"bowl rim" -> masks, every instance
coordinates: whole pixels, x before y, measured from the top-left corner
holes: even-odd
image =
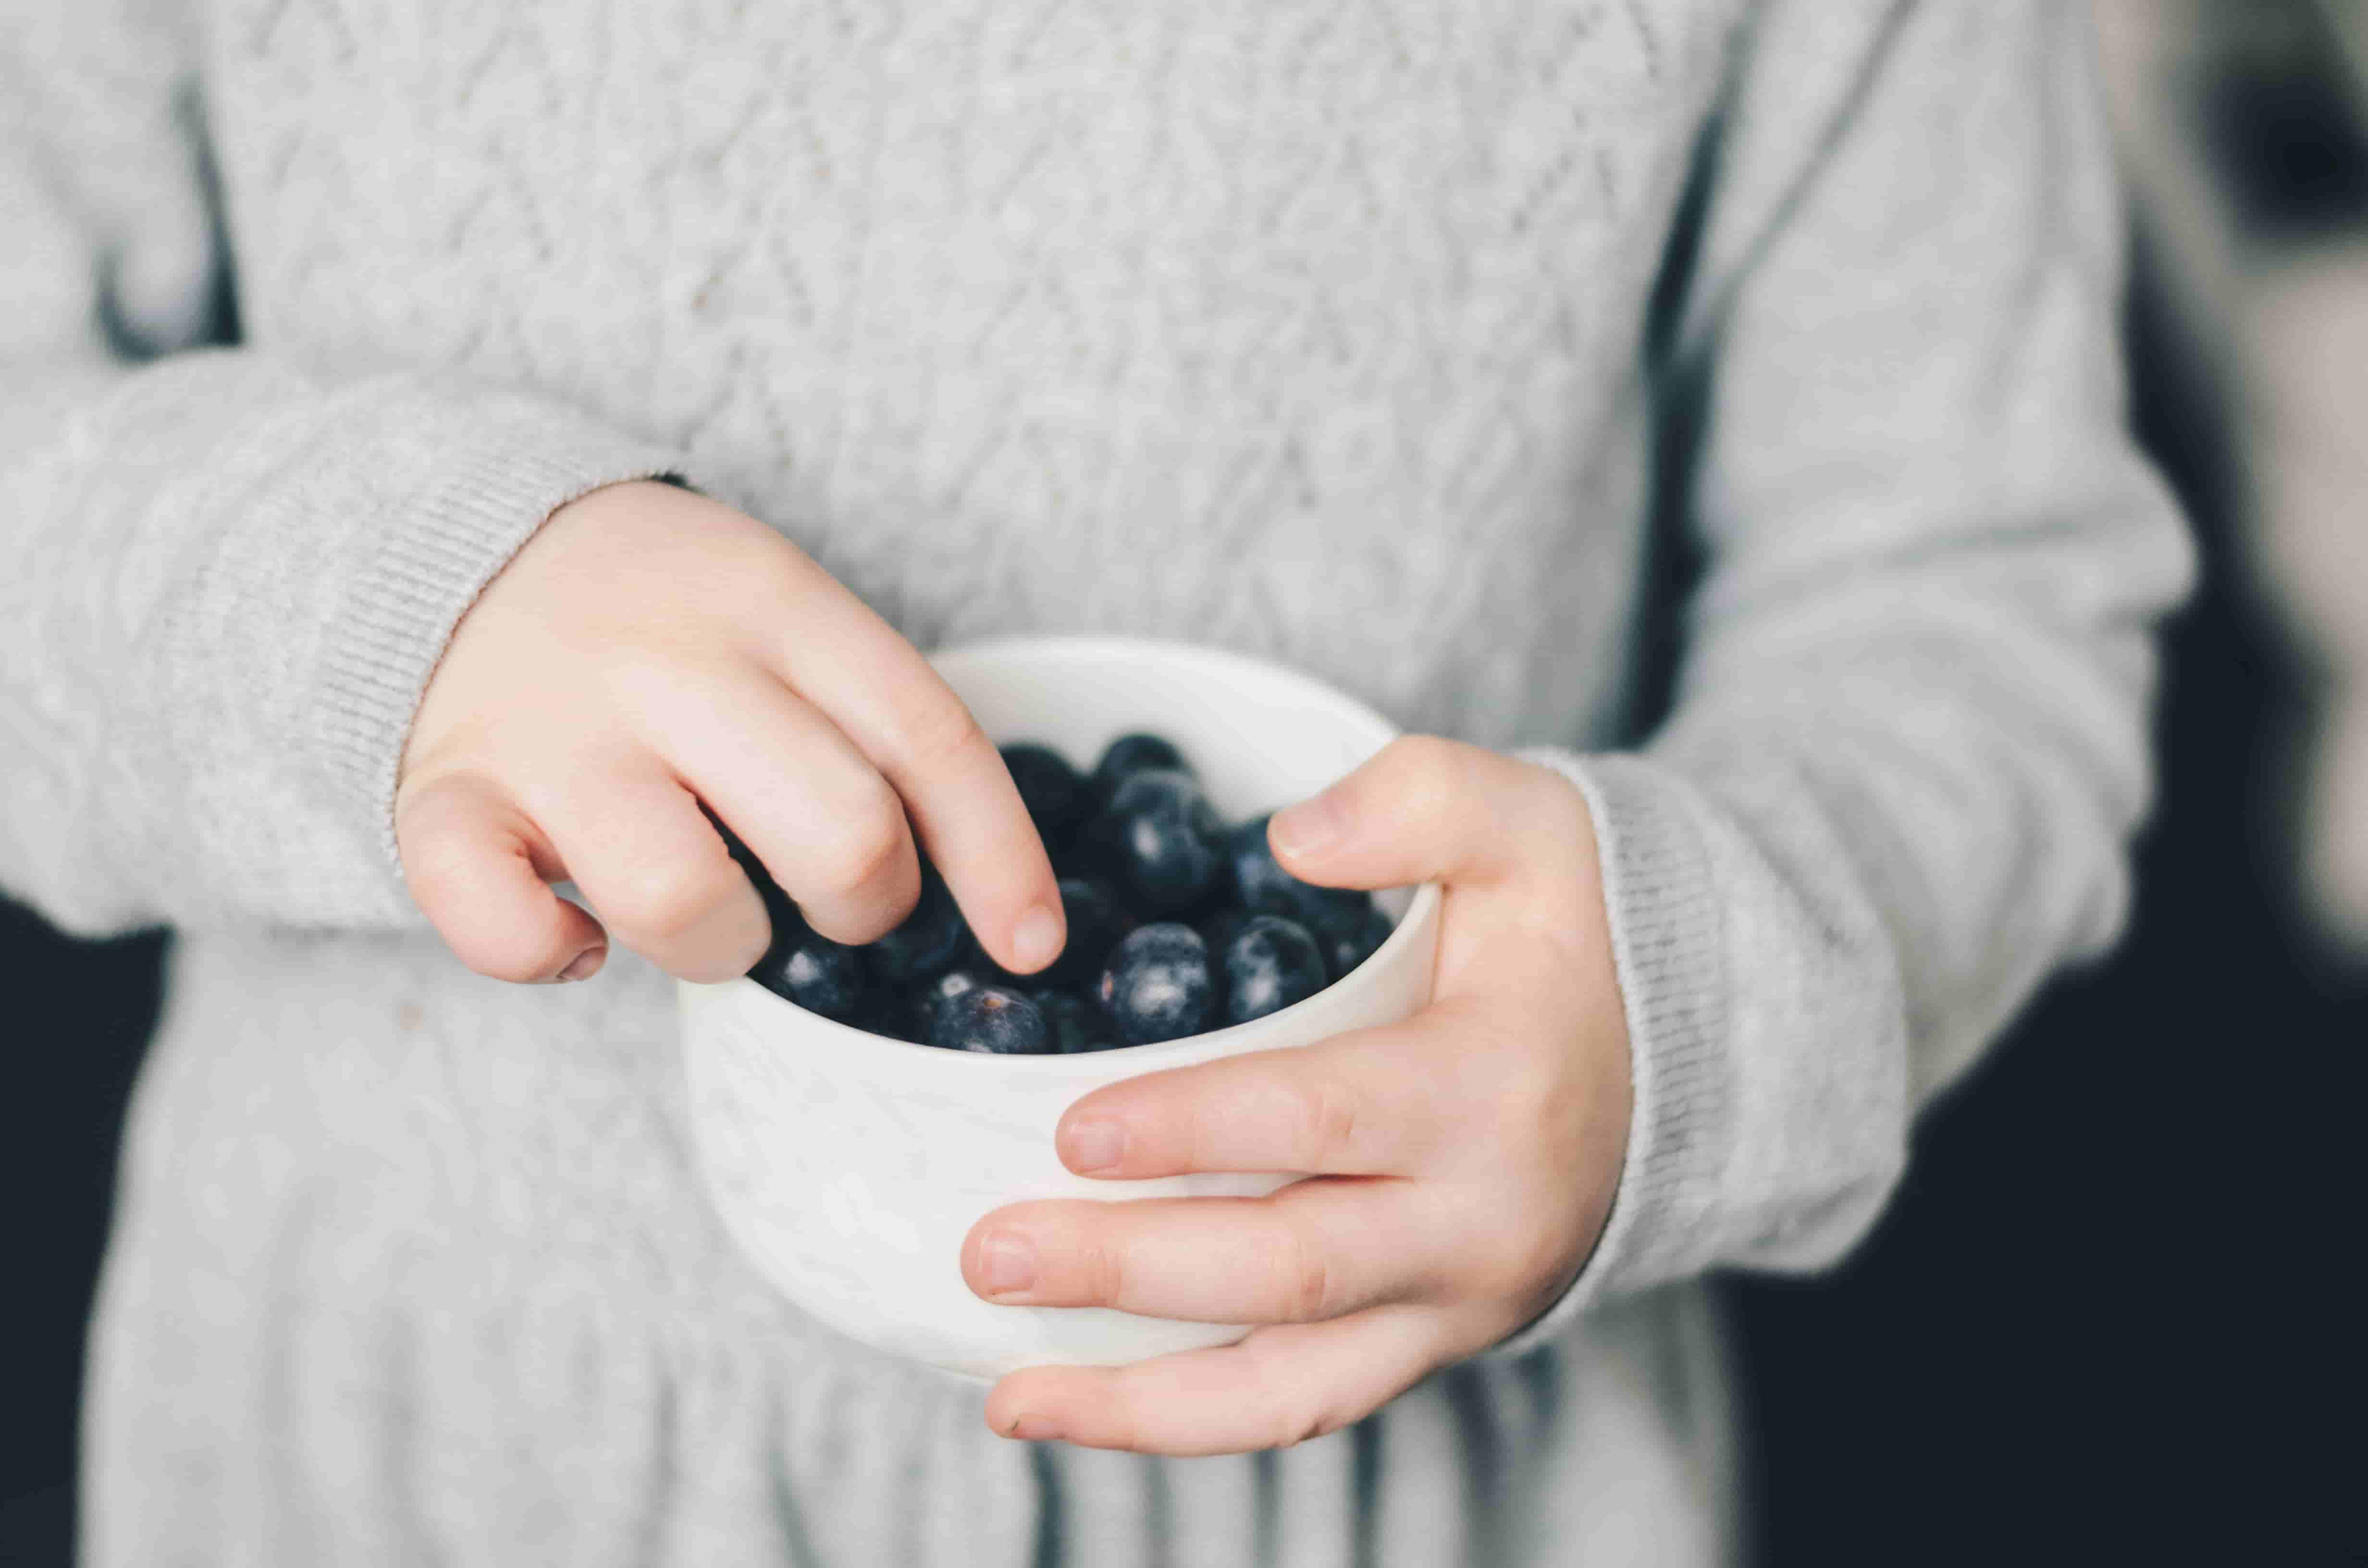
[[[798,1015],[803,1025],[856,1035],[869,1049],[888,1048],[934,1059],[976,1064],[955,1071],[1076,1072],[1082,1064],[1104,1061],[1141,1063],[1138,1072],[1156,1071],[1165,1060],[1228,1055],[1218,1042],[1237,1043],[1241,1034],[1262,1029],[1343,987],[1377,984],[1383,957],[1411,946],[1417,927],[1430,926],[1442,892],[1436,881],[1420,882],[1388,938],[1349,974],[1309,997],[1256,1019],[1168,1040],[1077,1054],[1003,1055],[954,1051],[880,1035],[800,1007],[741,975],[721,984],[723,988],[743,987],[772,1005]],[[1291,686],[1370,728],[1380,746],[1404,733],[1365,702],[1291,667],[1220,648],[1178,641],[1100,634],[1028,634],[996,637],[949,645],[928,653],[932,665],[973,657],[1057,652],[1066,655],[1154,655],[1224,671],[1249,672],[1267,681]]]

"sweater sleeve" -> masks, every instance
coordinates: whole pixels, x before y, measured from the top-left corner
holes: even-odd
[[[1761,13],[1738,64],[1669,374],[1699,377],[1702,411],[1687,512],[1702,561],[1670,719],[1637,755],[1535,754],[1575,781],[1593,813],[1634,1057],[1635,1118],[1610,1224],[1575,1288],[1507,1351],[1556,1332],[1589,1301],[1726,1265],[1796,1271],[1830,1265],[1867,1232],[1899,1176],[1915,1109],[1959,1074],[2055,966],[2100,953],[2118,934],[2128,899],[2127,841],[2147,805],[2153,626],[2187,591],[2192,552],[2173,505],[2126,435],[2117,347],[2120,223],[2083,8],[2044,0],[1952,0],[1888,5],[1780,0]]]
[[[480,589],[555,506],[601,483],[665,471],[669,456],[538,396],[421,373],[325,379],[262,350],[206,348],[211,301],[226,294],[222,229],[210,195],[189,40],[155,6],[118,0],[83,6],[37,5],[0,31],[0,886],[70,929],[95,934],[160,922],[352,926],[416,924],[393,857],[391,813],[395,768],[413,710],[451,628]]]

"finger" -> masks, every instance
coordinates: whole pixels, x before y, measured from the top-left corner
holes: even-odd
[[[667,759],[753,852],[821,935],[853,945],[869,942],[890,929],[910,911],[921,887],[918,862],[901,801],[893,788],[833,723],[765,671],[750,669],[738,677],[712,677],[683,689],[652,728]]]
[[[573,880],[616,937],[677,977],[712,983],[742,974],[760,957],[769,939],[769,924],[758,895],[736,865],[688,789],[647,752],[586,760],[556,770],[548,799],[531,802]]]
[[[1052,867],[1002,759],[965,706],[919,653],[868,607],[801,553],[796,556],[803,609],[792,638],[785,634],[768,658],[795,691],[828,717],[881,771],[902,797],[928,853],[939,869],[976,936],[996,961],[1017,973],[1033,972],[1058,957],[1066,929]]]
[[[1391,1178],[1318,1178],[1285,1187],[1269,1197],[1033,1202],[1011,1206],[983,1218],[964,1242],[962,1270],[973,1292],[998,1304],[1104,1306],[1157,1317],[1214,1323],[1281,1324],[1321,1321],[1429,1292],[1444,1267],[1423,1190]]]
[[[1066,1166],[1081,1175],[1122,1180],[1205,1171],[1400,1176],[1419,1170],[1459,1124],[1470,1096],[1463,1036],[1484,1027],[1475,1006],[1458,1001],[1435,1005],[1406,1021],[1349,1032],[1310,1045],[1253,1053],[1142,1075],[1100,1088],[1075,1101],[1056,1127],[1056,1149]]]
[[[606,955],[608,939],[593,915],[553,892],[543,878],[557,871],[556,858],[532,822],[486,778],[456,773],[408,790],[396,816],[398,855],[414,900],[458,957],[476,971],[509,982],[541,982],[586,978],[598,970]]]
[[[1368,1415],[1445,1360],[1443,1322],[1434,1308],[1383,1306],[1329,1323],[1261,1327],[1235,1346],[1178,1353],[1118,1368],[1034,1368],[1013,1373],[991,1390],[985,1410],[988,1426],[1003,1436],[1176,1456],[1203,1456],[1286,1447],[1338,1430]]]
[[[1309,881],[1329,886],[1379,888],[1433,881],[1475,885],[1534,877],[1568,879],[1582,835],[1573,830],[1586,820],[1584,801],[1565,779],[1543,767],[1476,746],[1427,735],[1395,740],[1368,762],[1314,798],[1276,812],[1269,824],[1269,842],[1283,868]]]

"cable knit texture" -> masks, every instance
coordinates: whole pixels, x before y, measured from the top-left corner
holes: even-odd
[[[2116,213],[2078,8],[2042,0],[817,0],[477,5],[457,0],[34,0],[0,24],[0,884],[78,930],[178,927],[166,1019],[137,1100],[91,1375],[85,1497],[92,1562],[1168,1563],[1709,1562],[1734,1551],[1729,1427],[1703,1271],[1822,1267],[1865,1232],[1902,1167],[1910,1119],[2060,962],[2100,950],[2122,918],[2125,839],[2146,807],[2149,634],[2190,571],[2175,516],[2121,429]],[[506,988],[466,974],[420,927],[391,857],[389,801],[407,721],[452,625],[552,506],[602,483],[674,472],[780,527],[922,645],[1006,631],[1125,630],[1202,639],[1308,667],[1416,728],[1532,752],[1576,781],[1594,820],[1634,1052],[1637,1110],[1611,1225],[1576,1289],[1525,1335],[1347,1431],[1281,1454],[1174,1463],[1004,1443],[982,1428],[976,1392],[873,1357],[797,1316],[731,1252],[689,1174],[667,984],[627,954],[586,987]],[[1631,733],[1649,563],[1673,544],[1700,560],[1668,720]]]

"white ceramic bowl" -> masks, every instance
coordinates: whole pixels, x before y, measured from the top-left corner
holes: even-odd
[[[1147,1072],[1294,1044],[1410,1016],[1430,994],[1440,895],[1429,885],[1380,895],[1397,927],[1383,948],[1348,977],[1306,1001],[1251,1023],[1171,1042],[1080,1056],[1007,1058],[951,1052],[862,1033],[797,1008],[747,981],[679,987],[693,1128],[705,1182],[730,1233],[762,1273],[801,1308],[860,1341],[961,1374],[987,1380],[1033,1363],[1113,1364],[1239,1339],[1243,1327],[1156,1319],[1109,1310],[992,1305],[973,1294],[960,1277],[960,1245],[977,1218],[1024,1199],[1265,1194],[1291,1176],[1213,1174],[1122,1183],[1077,1177],[1057,1161],[1052,1133],[1063,1110],[1088,1090]],[[1133,729],[1172,737],[1194,765],[1221,814],[1235,821],[1312,794],[1362,762],[1394,735],[1391,725],[1360,703],[1292,671],[1213,650],[1125,639],[1046,638],[979,643],[938,654],[935,665],[997,741],[1039,740],[1087,767],[1112,737]]]

